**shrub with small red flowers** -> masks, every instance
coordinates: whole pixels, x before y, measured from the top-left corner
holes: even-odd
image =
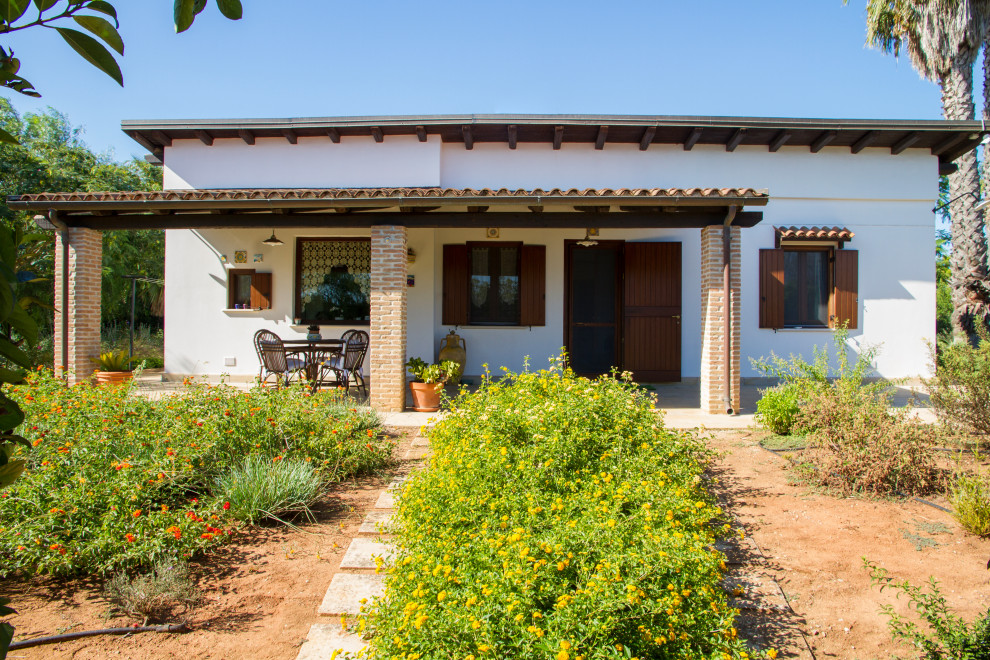
[[[153,401],[132,395],[128,386],[67,385],[43,369],[7,391],[23,406],[27,421],[20,431],[35,446],[18,452],[28,462],[23,476],[0,499],[0,576],[14,573],[101,574],[148,567],[156,562],[190,557],[229,538],[227,530],[237,524],[227,498],[217,492],[217,481],[248,456],[308,462],[328,484],[383,465],[391,453],[392,443],[382,435],[376,415],[347,408],[338,392],[323,392],[311,396],[302,388],[242,391],[223,386],[191,385],[176,394]]]

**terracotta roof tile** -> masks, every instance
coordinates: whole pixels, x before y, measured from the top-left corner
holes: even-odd
[[[24,202],[155,202],[224,201],[355,200],[437,198],[490,198],[539,197],[549,199],[626,199],[631,198],[663,200],[668,199],[706,199],[739,198],[765,202],[769,197],[768,190],[749,188],[680,188],[560,189],[477,189],[431,188],[342,188],[320,189],[230,189],[106,192],[43,193],[17,196],[11,201]]]
[[[842,227],[802,227],[793,226],[789,227],[774,227],[779,238],[789,240],[838,240],[845,241],[853,238],[855,234],[846,228]]]

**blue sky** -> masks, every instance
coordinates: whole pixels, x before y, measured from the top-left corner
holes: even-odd
[[[245,19],[234,23],[222,18],[212,2],[188,32],[175,36],[171,22],[171,0],[123,0],[117,3],[126,50],[121,62],[126,87],[122,88],[79,58],[53,31],[33,29],[4,39],[23,61],[22,73],[44,94],[40,102],[7,92],[21,112],[52,105],[85,129],[85,140],[98,152],[112,147],[119,159],[144,152],[118,129],[122,119],[288,117],[381,114],[494,113],[602,113],[939,119],[938,86],[920,79],[906,58],[898,60],[865,47],[865,12],[863,0],[763,0],[756,2],[697,0],[690,2],[615,0],[611,2],[514,0],[499,3],[427,2],[417,4],[383,0],[344,3],[325,0],[244,0]]]

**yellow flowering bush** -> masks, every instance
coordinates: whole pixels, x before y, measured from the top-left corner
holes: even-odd
[[[733,624],[735,614],[719,585],[725,558],[712,547],[721,512],[703,485],[704,446],[692,435],[666,430],[650,396],[623,380],[605,377],[590,382],[553,363],[549,370],[508,375],[498,382],[486,379],[475,394],[463,393],[452,402],[449,415],[429,433],[434,454],[428,468],[409,480],[398,498],[394,560],[380,569],[386,573],[386,597],[377,600],[359,627],[372,630],[370,658],[492,658],[580,660],[607,658],[745,658]]]

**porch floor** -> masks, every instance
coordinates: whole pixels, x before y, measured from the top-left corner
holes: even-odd
[[[642,384],[657,393],[658,408],[664,411],[665,425],[671,428],[691,428],[704,427],[710,429],[743,428],[756,425],[754,417],[756,403],[765,384],[744,383],[740,389],[742,409],[733,415],[715,415],[703,413],[700,408],[700,386],[695,380],[690,382]],[[179,391],[184,386],[179,382],[163,380],[162,370],[146,370],[136,381],[136,390],[141,395],[155,398]],[[936,417],[928,406],[927,396],[916,386],[903,386],[896,389],[893,399],[893,407],[906,407],[914,397],[913,410],[923,421],[934,422]],[[408,410],[403,412],[386,413],[382,414],[385,425],[415,428],[431,424],[438,417],[438,413],[421,413]],[[367,397],[357,391],[351,391],[357,405],[367,405]],[[232,386],[242,389],[249,389],[254,383],[230,382]],[[456,388],[448,386],[448,394],[455,394]],[[407,406],[411,404],[407,394]]]

